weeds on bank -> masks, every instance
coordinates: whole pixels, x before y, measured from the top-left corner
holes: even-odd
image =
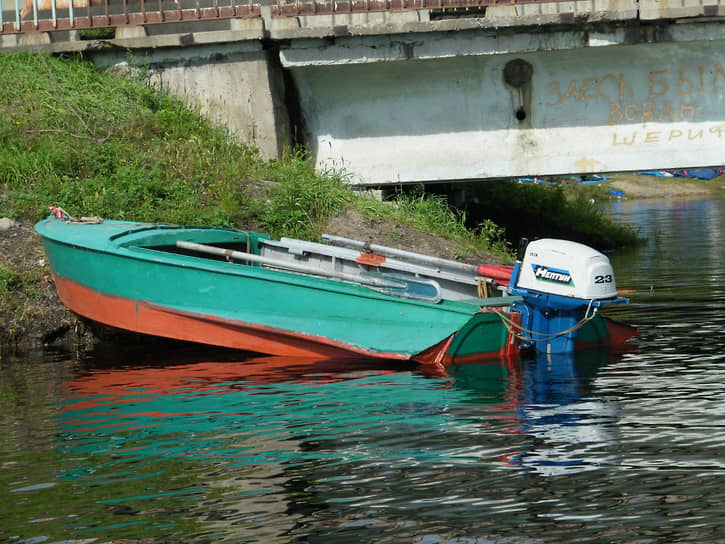
[[[476,206],[467,210],[469,221],[480,221],[486,219],[497,225],[505,225],[506,238],[513,246],[521,237],[532,238],[552,237],[570,239],[604,250],[625,246],[635,246],[642,241],[631,226],[614,224],[605,217],[597,203],[592,201],[584,194],[569,198],[566,191],[561,186],[542,185],[509,181],[490,181],[488,182],[468,185],[464,190],[472,196],[471,200],[476,202]]]
[[[42,276],[42,271],[39,269],[32,272],[23,271],[19,272],[6,264],[0,262],[0,315],[3,311],[8,311],[15,314],[23,309],[27,300],[31,299],[37,295],[37,288]]]
[[[270,200],[265,214],[260,221],[261,226],[267,231],[275,234],[280,233],[303,239],[316,239],[321,235],[325,221],[329,218],[340,213],[352,203],[355,197],[353,192],[345,183],[345,173],[333,170],[316,173],[313,165],[302,152],[292,152],[287,155],[284,160],[278,163],[267,163],[267,176],[276,177],[277,181],[270,189]]]
[[[77,214],[149,221],[190,222],[229,224],[242,220],[252,206],[242,205],[249,200],[245,188],[246,178],[259,161],[253,151],[235,144],[227,134],[163,93],[158,93],[138,79],[100,73],[93,66],[78,59],[64,61],[45,56],[23,53],[0,57],[0,113],[12,122],[3,124],[0,130],[0,179],[6,195],[0,212],[9,216],[35,218],[45,216],[49,204],[63,205]]]
[[[490,194],[491,215],[474,216],[473,211],[454,212],[443,197],[423,193],[397,194],[391,203],[381,203],[351,190],[343,172],[331,170],[320,173],[302,152],[290,152],[281,160],[264,161],[255,150],[173,98],[152,88],[148,73],[104,74],[79,57],[63,60],[43,55],[20,53],[0,57],[0,151],[0,216],[34,219],[46,217],[49,205],[58,205],[77,216],[87,215],[140,221],[259,228],[276,237],[285,235],[309,239],[318,238],[327,219],[352,206],[371,216],[403,224],[457,241],[464,251],[490,251],[504,255],[508,250],[500,225],[519,215],[533,216],[535,226],[544,214],[568,216],[567,221],[584,222],[565,209],[558,194],[549,199],[523,191],[514,199],[507,188]]]
[[[22,280],[22,279],[13,272],[8,266],[4,264],[0,264],[0,295],[3,295],[9,292],[10,290],[18,287]]]
[[[318,174],[301,153],[293,153],[281,161],[264,161],[254,148],[240,144],[234,136],[167,95],[153,89],[142,76],[105,74],[78,58],[63,61],[46,56],[22,53],[0,57],[0,114],[11,121],[0,125],[0,190],[6,197],[0,200],[0,215],[38,219],[47,215],[47,205],[60,205],[75,215],[91,215],[141,221],[226,226],[262,225],[276,234],[311,236],[317,229],[313,226],[349,203],[352,194],[340,174],[332,172]]]
[[[264,161],[256,150],[237,141],[234,136],[167,95],[152,88],[145,73],[118,75],[100,72],[78,57],[64,60],[28,53],[0,56],[0,115],[11,122],[0,124],[0,204],[0,216],[37,219],[47,216],[47,205],[60,205],[72,214],[154,222],[261,228],[275,236],[285,235],[311,239],[319,237],[326,219],[351,206],[448,237],[457,237],[480,248],[480,241],[442,201],[433,197],[398,198],[395,206],[380,205],[351,190],[342,171],[317,172],[303,152],[289,152],[282,160]]]
[[[417,191],[409,192],[398,191],[389,202],[379,202],[372,199],[362,199],[357,202],[358,208],[369,215],[399,223],[406,224],[416,229],[434,234],[442,237],[456,240],[463,250],[456,257],[464,259],[470,254],[483,251],[491,253],[503,258],[508,256],[509,248],[504,238],[504,229],[488,219],[484,219],[473,225],[468,225],[466,213],[451,208],[444,196]]]

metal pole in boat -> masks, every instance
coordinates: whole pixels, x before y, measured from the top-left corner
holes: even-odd
[[[514,265],[507,289],[508,289],[509,295],[511,291],[517,284],[522,262],[525,256],[529,241],[526,237],[522,237],[519,242],[517,253],[516,261]]]
[[[369,251],[387,255],[416,261],[434,266],[451,268],[470,273],[477,274],[477,266],[450,260],[435,257],[399,249],[360,241],[343,237],[327,234],[323,234],[322,239],[333,244],[350,246],[365,251]]]
[[[394,279],[380,278],[348,274],[336,271],[330,271],[317,267],[288,262],[268,257],[202,244],[184,241],[177,241],[176,246],[180,248],[219,256],[240,261],[247,261],[300,273],[318,276],[324,276],[342,280],[353,283],[389,288],[398,288],[405,287],[405,283]]]

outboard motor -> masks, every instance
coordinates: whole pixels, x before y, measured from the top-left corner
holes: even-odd
[[[521,314],[521,347],[535,346],[537,352],[552,353],[571,353],[574,349],[574,342],[580,326],[595,316],[600,307],[609,304],[628,302],[626,298],[618,297],[612,266],[607,257],[594,249],[576,242],[552,239],[542,239],[528,243],[527,239],[522,239],[513,271],[507,290],[509,294],[523,297],[523,302],[512,303],[511,309]]]

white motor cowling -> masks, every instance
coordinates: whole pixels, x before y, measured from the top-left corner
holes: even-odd
[[[531,242],[522,239],[507,292],[521,297],[521,302],[513,302],[511,309],[521,314],[521,334],[519,338],[521,347],[534,346],[537,351],[549,353],[571,353],[580,328],[595,316],[599,308],[605,305],[627,302],[624,298],[618,297],[612,266],[605,255],[583,244],[564,240],[544,239]]]
[[[608,258],[601,253],[585,245],[571,241],[551,239],[542,239],[528,243],[516,287],[547,293],[587,300],[597,300],[616,297],[617,293],[613,270]]]

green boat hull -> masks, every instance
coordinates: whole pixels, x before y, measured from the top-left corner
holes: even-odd
[[[388,295],[361,284],[271,268],[250,262],[230,262],[178,249],[175,245],[179,240],[259,254],[259,242],[269,238],[262,234],[224,229],[154,225],[114,221],[80,224],[51,217],[35,225],[42,238],[61,301],[74,312],[105,325],[140,333],[276,355],[329,357],[360,356],[439,363],[501,356],[518,352],[518,344],[496,313],[482,310],[483,301],[420,301]],[[611,337],[606,323],[600,318],[581,331],[582,338],[596,344]]]
[[[43,238],[47,256],[62,301],[71,309],[84,316],[108,325],[143,333],[280,355],[335,355],[351,354],[400,359],[413,359],[449,339],[472,320],[492,333],[483,335],[485,342],[466,348],[470,352],[498,353],[505,344],[507,334],[495,314],[482,314],[477,306],[446,301],[433,304],[385,295],[360,285],[266,268],[165,251],[178,239],[200,243],[241,244],[254,253],[257,240],[267,238],[259,234],[207,228],[155,226],[111,221],[95,224],[75,224],[49,217],[35,227]]]

